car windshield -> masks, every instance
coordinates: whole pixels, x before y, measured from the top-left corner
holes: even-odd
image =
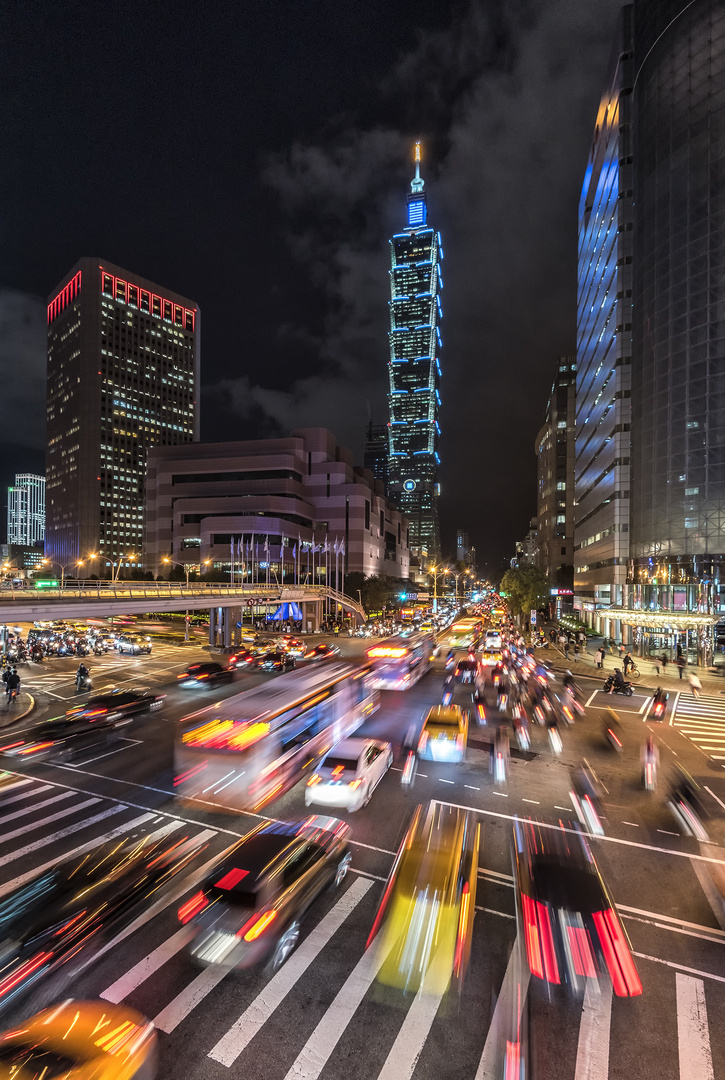
[[[603,894],[599,878],[595,871],[587,865],[574,865],[554,856],[533,857],[531,862],[530,875],[536,899],[548,903],[554,907],[577,911],[586,915],[610,906]]]
[[[460,719],[456,714],[444,713],[435,713],[430,715],[427,721],[429,725],[438,726],[453,726],[458,727],[460,723]]]
[[[323,766],[330,769],[341,768],[352,771],[356,771],[358,766],[358,759],[353,759],[335,755],[329,755],[324,759]]]
[[[7,1075],[17,1076],[23,1080],[53,1080],[53,1078],[66,1078],[81,1062],[44,1047],[40,1044],[16,1043],[0,1047],[0,1063],[11,1068]]]

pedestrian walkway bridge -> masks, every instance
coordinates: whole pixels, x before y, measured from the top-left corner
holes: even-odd
[[[367,616],[362,604],[343,593],[322,585],[237,585],[214,583],[86,581],[60,587],[34,589],[18,588],[0,591],[0,624],[18,621],[41,621],[59,619],[81,619],[93,616],[173,612],[218,608],[247,608],[251,610],[276,606],[282,603],[295,603],[301,606],[305,615],[312,609],[316,623],[320,618],[322,603],[327,600],[330,606],[338,605],[364,623]]]

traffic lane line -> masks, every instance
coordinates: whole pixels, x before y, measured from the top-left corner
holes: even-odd
[[[703,980],[678,972],[676,976],[676,989],[678,1044],[680,1080],[714,1080],[714,1076]]]
[[[716,858],[683,852],[606,835],[596,837],[597,842],[611,843],[651,851],[655,853],[690,859],[696,859],[703,862],[725,865],[725,858]],[[440,800],[431,800],[437,804],[454,808],[467,810],[480,815],[514,822],[519,819],[519,815],[503,813],[463,804],[453,803]],[[578,830],[557,824],[539,821],[539,827],[558,830],[563,829],[567,833],[579,835]],[[571,813],[571,808],[566,808],[567,812]]]

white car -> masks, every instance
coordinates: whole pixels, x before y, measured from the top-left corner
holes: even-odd
[[[344,808],[352,813],[368,803],[374,789],[394,762],[391,743],[362,738],[348,738],[337,743],[323,758],[315,773],[308,779],[305,791],[305,806],[316,804],[322,806]]]

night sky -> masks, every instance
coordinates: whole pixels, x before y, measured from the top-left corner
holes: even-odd
[[[369,416],[386,421],[389,235],[403,227],[414,139],[422,138],[430,223],[442,232],[444,250],[441,519],[445,554],[452,554],[456,527],[466,527],[483,563],[509,555],[536,510],[534,440],[542,421],[556,358],[576,348],[576,208],[619,6],[614,0],[486,0],[462,4],[427,0],[291,0],[127,5],[9,1],[0,14],[3,115],[0,196],[0,484],[7,485],[16,469],[44,470],[44,296],[81,255],[99,256],[198,301],[202,314],[202,439],[235,439],[287,433],[293,426],[326,425],[362,460],[362,431]]]

